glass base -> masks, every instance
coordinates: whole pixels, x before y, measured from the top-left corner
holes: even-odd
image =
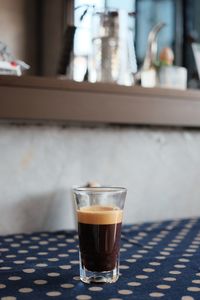
[[[97,272],[93,272],[89,271],[84,268],[82,269],[81,267],[80,274],[80,278],[82,282],[90,284],[91,283],[113,283],[117,281],[119,277],[119,275],[116,267],[115,269],[111,271]]]
[[[83,267],[80,260],[80,277],[81,281],[88,284],[93,283],[113,283],[117,281],[119,277],[119,263],[117,260],[116,266],[113,270],[109,271],[95,272],[87,270],[84,266]]]

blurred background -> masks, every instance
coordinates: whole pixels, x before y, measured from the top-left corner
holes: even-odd
[[[186,90],[187,86],[191,88],[199,88],[199,79],[191,43],[200,43],[200,0],[128,0],[124,1],[100,0],[28,0],[0,0],[0,40],[7,45],[12,55],[30,65],[30,69],[19,78],[0,76],[0,112],[1,116],[0,131],[0,234],[31,231],[66,229],[75,227],[74,207],[71,189],[75,186],[83,186],[90,182],[96,182],[101,185],[125,186],[128,190],[124,219],[125,223],[132,223],[200,216],[200,169],[199,92]],[[92,52],[91,36],[94,29],[91,25],[94,7],[104,12],[114,9],[124,9],[128,14],[127,27],[132,36],[129,40],[132,48],[131,58],[137,78],[133,80],[140,85],[142,71],[156,71],[159,66],[150,60],[149,69],[143,65],[148,52],[148,36],[153,27],[161,22],[166,24],[157,37],[157,44],[153,43],[149,49],[153,52],[158,45],[158,53],[165,47],[173,51],[174,58],[173,67],[179,68],[189,75],[183,91],[159,89],[155,84],[153,89],[132,86],[128,87],[120,86],[115,82],[111,85],[98,85],[82,82],[88,80],[87,76],[88,59]],[[78,85],[68,81],[67,70],[64,74],[60,71],[64,50],[71,47],[67,33],[68,28],[76,31],[73,43],[73,57],[69,57],[73,64],[73,80],[80,81]],[[85,122],[71,122],[70,113],[79,115],[83,111]],[[51,116],[53,122],[45,122],[50,106],[56,118]],[[39,114],[36,122],[26,117],[26,112]],[[60,111],[61,116],[68,114],[67,122],[64,117],[61,123],[55,121]],[[135,103],[130,113],[126,107],[132,103]],[[112,122],[122,115],[123,122]],[[166,111],[168,121],[162,121]],[[97,122],[91,123],[93,113]],[[53,77],[55,81],[48,81],[47,77]],[[95,109],[93,99],[99,103]],[[112,116],[105,123],[106,116]],[[175,69],[175,78],[179,79]]]
[[[153,26],[159,22],[163,21],[166,25],[159,37],[158,47],[160,51],[164,47],[171,47],[175,53],[175,65],[187,67],[190,86],[190,80],[198,78],[197,71],[191,45],[194,42],[200,42],[200,4],[198,0],[130,0],[125,1],[99,0],[55,0],[32,0],[28,1],[22,0],[0,0],[0,40],[7,44],[14,55],[28,63],[31,67],[29,74],[44,76],[50,76],[58,74],[59,63],[63,46],[66,42],[64,35],[67,24],[74,24],[78,28],[76,34],[74,48],[75,54],[78,58],[76,65],[75,73],[79,73],[77,69],[84,68],[85,63],[85,59],[91,52],[91,44],[90,37],[92,29],[91,24],[91,18],[93,10],[89,9],[84,19],[80,23],[80,17],[83,13],[87,5],[94,6],[105,10],[109,8],[123,9],[129,12],[136,12],[136,16],[129,19],[129,27],[133,32],[133,41],[135,45],[135,49],[138,67],[142,65],[145,55],[148,35]],[[76,79],[80,81],[80,76],[76,75]]]

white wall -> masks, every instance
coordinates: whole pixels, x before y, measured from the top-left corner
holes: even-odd
[[[71,189],[73,185],[82,185],[91,180],[95,180],[104,185],[116,185],[128,187],[128,193],[124,218],[125,222],[136,222],[193,216],[200,215],[200,131],[187,130],[123,127],[86,128],[70,127],[63,128],[55,126],[26,126],[0,125],[0,234],[36,230],[51,230],[74,227],[73,203]]]

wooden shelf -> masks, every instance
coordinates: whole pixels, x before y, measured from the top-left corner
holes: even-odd
[[[181,91],[177,90],[161,89],[156,88],[152,89],[147,89],[139,87],[130,87],[108,84],[97,83],[93,84],[87,82],[81,83],[55,78],[45,78],[26,76],[22,77],[0,76],[0,119],[3,121],[38,121],[42,122],[49,121],[76,122],[105,123],[120,124],[155,125],[174,126],[200,127],[200,91],[192,90]]]

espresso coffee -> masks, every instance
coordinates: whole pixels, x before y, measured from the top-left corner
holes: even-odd
[[[122,218],[122,210],[116,207],[108,206],[95,206],[85,207],[81,208],[77,213],[78,217],[78,225],[79,239],[81,258],[82,264],[87,270],[95,272],[109,271],[113,270],[116,266],[120,245],[121,228]]]

